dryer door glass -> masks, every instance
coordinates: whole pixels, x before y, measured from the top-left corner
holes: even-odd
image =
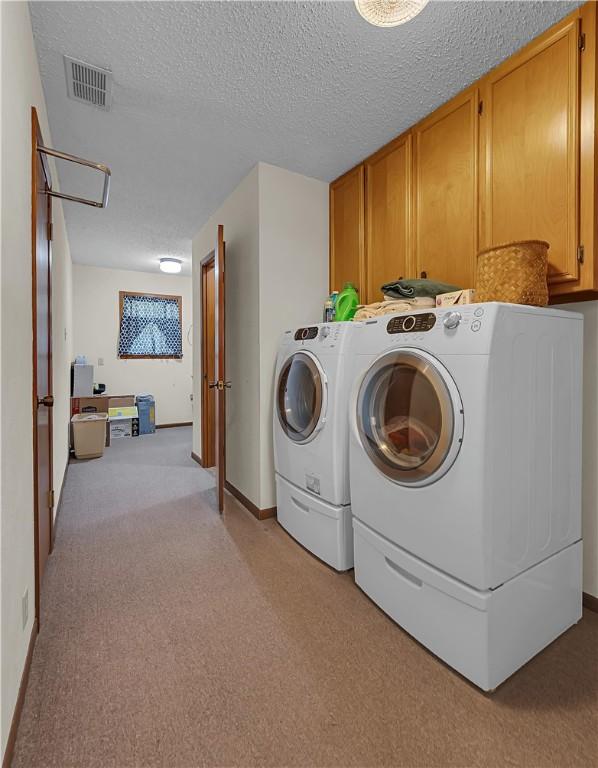
[[[323,397],[323,386],[322,375],[317,363],[313,357],[304,353],[296,353],[287,362],[281,372],[278,385],[277,406],[278,415],[281,426],[290,439],[296,442],[304,442],[311,438],[320,420]]]
[[[357,421],[362,443],[369,457],[385,475],[402,484],[417,483],[421,485],[428,479],[437,479],[439,470],[451,459],[448,469],[456,454],[453,448],[455,418],[452,399],[445,380],[448,374],[428,356],[423,356],[412,350],[396,350],[384,355],[375,362],[366,375],[361,385],[358,400]]]

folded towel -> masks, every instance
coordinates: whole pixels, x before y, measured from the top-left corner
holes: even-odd
[[[398,299],[389,295],[383,295],[383,302],[393,301],[392,302],[400,301],[408,304],[411,309],[420,309],[424,308],[435,307],[435,299],[431,297],[402,298]]]
[[[383,294],[397,299],[419,297],[434,297],[440,294],[461,290],[460,287],[431,280],[422,278],[420,279],[414,279],[400,280],[388,283],[381,287]]]
[[[364,320],[369,319],[383,315],[411,312],[415,309],[430,308],[436,306],[433,298],[420,298],[416,300],[400,299],[387,300],[380,302],[375,302],[371,304],[359,306],[353,318],[354,321]]]

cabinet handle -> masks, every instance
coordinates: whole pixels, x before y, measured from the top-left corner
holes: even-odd
[[[426,271],[422,271],[420,276],[422,279],[426,279],[427,277],[427,273]]]

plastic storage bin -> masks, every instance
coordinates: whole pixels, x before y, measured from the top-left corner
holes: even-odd
[[[106,437],[106,428],[107,414],[99,413],[87,413],[85,414],[77,414],[72,417],[73,436],[75,455],[77,459],[87,459],[101,457],[103,454]]]
[[[153,395],[149,394],[141,394],[136,397],[136,403],[138,411],[139,425],[139,435],[150,434],[155,433],[155,401]]]

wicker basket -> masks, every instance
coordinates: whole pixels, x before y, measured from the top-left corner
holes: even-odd
[[[547,280],[548,260],[547,256],[549,245],[546,241],[529,240],[514,242],[496,246],[479,252],[477,264],[476,295],[476,302],[498,301],[502,302],[543,306],[548,305],[548,289]]]

